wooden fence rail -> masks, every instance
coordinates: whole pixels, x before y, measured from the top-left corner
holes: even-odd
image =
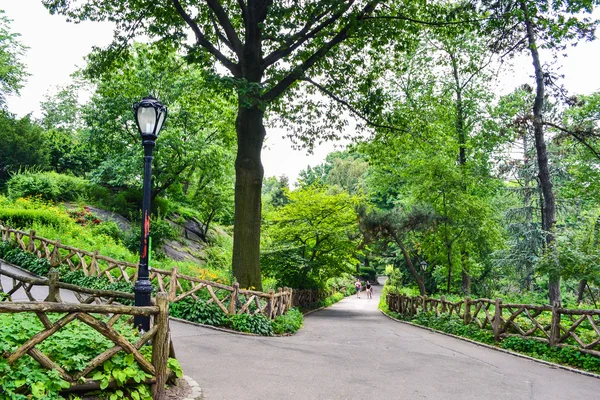
[[[143,307],[103,304],[75,304],[48,302],[0,302],[0,313],[35,313],[45,329],[30,338],[14,351],[3,354],[8,364],[12,365],[27,354],[37,361],[43,368],[57,371],[61,377],[71,385],[66,391],[92,390],[99,387],[99,382],[86,378],[90,373],[121,350],[131,354],[142,370],[153,377],[145,382],[152,385],[153,398],[160,399],[164,396],[164,391],[168,371],[167,367],[170,340],[168,326],[168,314],[169,302],[167,294],[159,293],[156,298],[156,306]],[[69,373],[36,347],[74,320],[78,320],[100,333],[115,345],[89,361],[81,371],[74,374]],[[143,334],[135,343],[131,343],[114,328],[114,324],[123,316],[132,316],[139,315],[154,317],[151,329]],[[150,340],[153,344],[151,361],[146,360],[139,350]],[[49,313],[60,313],[65,315],[53,323],[47,315]],[[112,379],[108,386],[116,386]],[[102,316],[111,315],[106,321]]]
[[[417,296],[412,297],[404,295],[388,294],[386,300],[389,310],[407,316],[412,317],[421,312],[432,312],[438,315],[443,313],[455,316],[463,320],[464,325],[473,323],[482,329],[488,329],[493,332],[495,340],[499,341],[510,336],[514,336],[537,340],[553,346],[564,347],[574,347],[585,353],[600,357],[600,310],[571,309],[563,308],[557,303],[553,305],[504,304],[501,299],[466,299],[456,302],[447,301],[444,296],[439,299]]]
[[[267,293],[243,289],[236,283],[231,286],[181,274],[176,267],[171,270],[166,270],[151,268],[149,278],[158,291],[167,293],[171,302],[178,302],[185,298],[190,297],[196,300],[202,296],[210,303],[214,302],[226,315],[237,314],[256,314],[261,313],[272,320],[288,311],[293,305],[293,291],[289,288],[280,288],[276,291],[271,290]],[[90,252],[61,244],[59,240],[51,240],[37,236],[35,231],[27,232],[0,225],[0,240],[11,241],[18,247],[23,250],[49,260],[51,267],[66,265],[72,270],[81,270],[86,276],[105,277],[111,282],[123,281],[132,284],[137,280],[137,264],[116,260],[99,254],[98,251]]]

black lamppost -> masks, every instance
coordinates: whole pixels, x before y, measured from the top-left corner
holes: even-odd
[[[151,306],[151,298],[152,287],[149,277],[149,268],[148,264],[149,248],[150,218],[151,188],[152,160],[152,155],[156,140],[167,115],[167,108],[163,105],[154,97],[148,96],[133,105],[133,111],[136,124],[142,138],[142,143],[144,150],[144,171],[143,190],[142,223],[140,253],[140,260],[138,268],[138,276],[134,286],[135,300],[135,306]],[[150,318],[147,316],[134,316],[134,326],[140,330],[146,332],[150,330]]]
[[[422,274],[423,284],[425,283],[425,272],[428,266],[427,262],[423,260],[423,261],[420,262],[421,270],[422,270]]]

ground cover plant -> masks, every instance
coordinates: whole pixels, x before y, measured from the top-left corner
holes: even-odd
[[[447,333],[517,352],[527,355],[531,357],[596,373],[600,373],[600,358],[584,353],[573,347],[563,347],[551,346],[545,343],[532,339],[512,336],[504,338],[499,342],[495,342],[493,332],[489,329],[481,329],[475,322],[465,325],[462,319],[455,315],[443,314],[437,315],[433,312],[420,312],[413,316],[407,316],[389,310],[386,301],[386,295],[391,288],[385,286],[380,300],[379,309],[391,317]],[[576,333],[585,340],[595,339],[594,332],[591,326],[584,326],[583,334],[580,330]],[[525,329],[533,327],[533,323],[529,320],[520,317],[515,320]],[[573,321],[562,320],[560,324],[568,328]],[[549,325],[549,320],[539,319],[541,324]],[[589,331],[586,335],[585,328]]]
[[[39,344],[37,348],[66,371],[71,374],[83,371],[87,363],[99,354],[114,346],[114,343],[82,322],[75,320]],[[44,369],[27,354],[10,367],[4,358],[0,358],[0,397],[9,400],[43,399],[48,400],[65,398],[59,393],[70,385],[61,379],[57,371]],[[125,399],[148,400],[152,398],[149,386],[141,382],[150,377],[142,370],[132,356],[121,351],[88,374],[87,378],[99,381],[102,390],[94,394],[102,399]],[[45,328],[35,315],[28,313],[0,314],[0,353],[13,352],[28,339]],[[131,324],[119,320],[113,327],[130,342],[135,342],[140,336]],[[178,377],[182,376],[181,369],[176,359],[169,359],[169,367]],[[150,361],[152,346],[143,346],[141,351],[145,358]],[[58,314],[47,314],[53,323],[63,316]],[[117,385],[116,389],[107,389],[110,379],[114,379]]]

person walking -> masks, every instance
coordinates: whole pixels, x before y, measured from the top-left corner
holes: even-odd
[[[371,299],[372,297],[372,287],[369,281],[367,279],[366,284],[366,290],[367,298]]]
[[[360,298],[360,293],[362,284],[361,283],[359,279],[357,279],[357,280],[354,285],[355,285],[356,292],[357,298]]]

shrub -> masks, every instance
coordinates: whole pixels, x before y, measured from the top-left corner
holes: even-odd
[[[360,267],[359,272],[359,277],[363,280],[368,280],[374,283],[377,279],[377,274],[375,269],[370,267]]]
[[[172,227],[168,221],[159,217],[151,217],[150,228],[150,235],[152,239],[152,249],[154,253],[168,240],[176,239],[178,236],[178,232]],[[129,231],[125,236],[123,241],[125,246],[132,252],[139,252],[139,249],[141,237],[141,229],[136,228]]]
[[[0,221],[10,226],[20,229],[26,229],[37,223],[57,227],[70,223],[69,218],[54,211],[46,209],[18,209],[2,208],[0,211]]]
[[[107,189],[98,186],[82,178],[53,172],[32,172],[26,171],[12,176],[7,185],[8,193],[11,198],[27,197],[32,196],[40,196],[42,199],[56,202],[63,201],[76,201],[82,199],[89,199],[93,196],[100,196],[109,197],[109,193]]]
[[[271,321],[265,316],[261,314],[250,315],[248,314],[236,314],[228,316],[228,326],[237,331],[249,333],[253,333],[265,336],[273,336],[273,327]]]
[[[170,312],[171,316],[198,323],[216,326],[227,326],[227,316],[215,303],[208,303],[202,300],[195,300],[191,297],[187,297],[175,303],[171,303],[170,308]]]
[[[43,276],[47,275],[50,269],[50,262],[46,259],[39,258],[35,255],[24,251],[19,248],[14,248],[7,251],[1,256],[5,261],[21,267],[35,274]]]
[[[275,318],[272,322],[273,332],[277,334],[296,333],[303,325],[303,316],[301,312],[296,308],[292,308],[285,314]]]

